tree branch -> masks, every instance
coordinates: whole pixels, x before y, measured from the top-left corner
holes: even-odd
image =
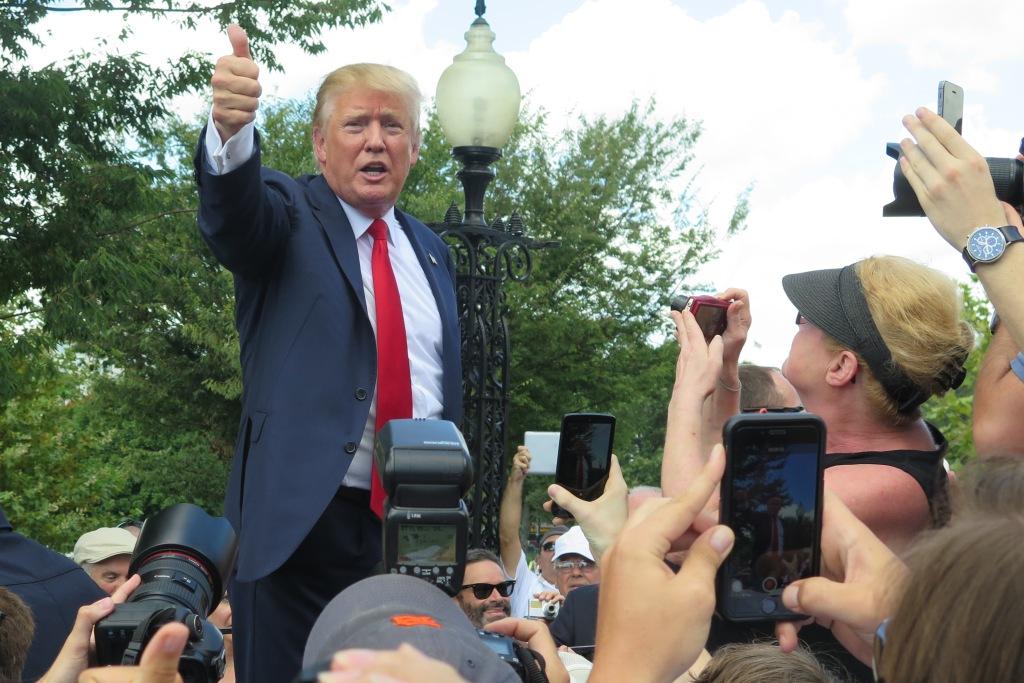
[[[144,219],[139,222],[118,228],[108,232],[100,233],[94,235],[99,238],[107,237],[129,231],[139,227],[145,224],[159,219],[164,217],[186,213],[196,213],[196,208],[185,208],[181,209],[174,209],[154,215]]]

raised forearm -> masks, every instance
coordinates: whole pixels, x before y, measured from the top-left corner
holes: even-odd
[[[501,559],[507,573],[514,576],[522,549],[520,533],[522,510],[523,480],[511,476],[507,482],[500,506],[499,527],[499,538]]]

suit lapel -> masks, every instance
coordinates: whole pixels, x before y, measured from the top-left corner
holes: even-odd
[[[314,215],[319,222],[326,236],[334,258],[348,283],[355,293],[365,315],[367,310],[356,242],[351,225],[338,199],[321,174],[312,179],[308,186],[307,192]]]
[[[448,297],[444,296],[439,285],[439,271],[443,271],[446,278],[448,273],[443,261],[439,261],[435,255],[425,249],[419,238],[408,217],[396,208],[395,213],[397,219],[408,237],[413,249],[430,285],[433,295],[438,307],[443,329],[447,332],[448,326],[443,323],[447,320],[455,319],[454,301],[450,301]]]

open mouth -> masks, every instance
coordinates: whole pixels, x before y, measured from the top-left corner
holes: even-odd
[[[381,162],[372,162],[363,166],[360,170],[363,173],[372,177],[379,177],[384,175],[387,171],[386,165]]]

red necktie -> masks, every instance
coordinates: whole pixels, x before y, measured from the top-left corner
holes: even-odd
[[[412,393],[406,334],[399,292],[389,256],[388,243],[388,225],[379,217],[372,222],[369,231],[374,240],[371,260],[376,316],[377,364],[376,412],[375,433],[379,431],[389,420],[412,417]],[[372,458],[370,507],[379,517],[383,517],[383,504],[386,497],[377,467],[376,458]]]

